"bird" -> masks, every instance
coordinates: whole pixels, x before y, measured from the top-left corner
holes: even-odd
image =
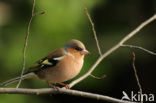
[[[64,47],[56,49],[52,52],[47,55],[47,56],[36,62],[25,72],[23,73],[22,80],[26,79],[30,79],[33,78],[43,80],[47,82],[50,87],[55,88],[59,88],[55,86],[54,87],[53,83],[57,83],[69,89],[70,88],[69,85],[64,84],[63,82],[67,81],[73,78],[78,75],[82,68],[84,61],[84,56],[90,53],[89,52],[87,49],[86,49],[84,44],[80,41],[75,39],[70,39]],[[21,77],[20,76],[9,80],[2,83],[1,84],[1,85],[6,86],[9,84],[19,81]]]

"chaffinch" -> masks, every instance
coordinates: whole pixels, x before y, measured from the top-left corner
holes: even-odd
[[[78,75],[83,65],[84,57],[85,55],[89,53],[86,49],[83,43],[77,40],[73,39],[72,39],[62,48],[57,49],[52,52],[49,54],[44,58],[38,61],[28,69],[28,71],[23,74],[23,79],[36,78],[43,80],[47,82],[49,86],[57,88],[50,83],[59,83],[59,84],[64,86],[67,88],[69,88],[68,85],[66,85],[60,82],[64,82],[69,80],[73,78],[77,75]],[[20,77],[17,77],[2,83],[2,85],[6,86],[6,85],[19,81]]]

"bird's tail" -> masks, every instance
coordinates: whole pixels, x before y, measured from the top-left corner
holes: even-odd
[[[14,78],[6,81],[0,84],[1,85],[6,86],[15,82],[18,82],[19,81],[21,77],[20,76],[15,78]],[[22,78],[22,80],[36,77],[35,73],[31,72],[30,73],[24,74]]]

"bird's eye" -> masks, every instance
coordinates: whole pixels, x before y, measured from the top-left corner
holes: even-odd
[[[81,51],[81,48],[75,47],[75,50],[80,51]]]

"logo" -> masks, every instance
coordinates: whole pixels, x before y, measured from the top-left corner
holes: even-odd
[[[141,92],[135,93],[132,91],[131,90],[131,95],[128,95],[124,90],[122,93],[123,95],[121,99],[121,100],[125,100],[139,102],[139,101],[148,102],[146,101],[151,102],[155,101],[154,98],[154,94],[149,94],[141,93],[143,94],[139,93]]]

